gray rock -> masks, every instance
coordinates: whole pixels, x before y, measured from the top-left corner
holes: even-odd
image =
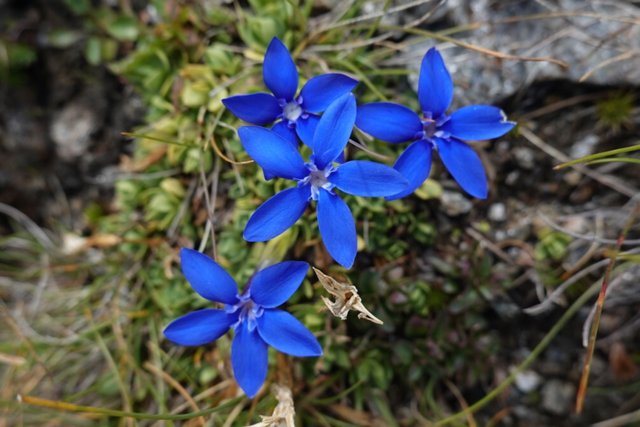
[[[444,191],[441,197],[442,206],[446,214],[450,216],[456,216],[468,213],[472,208],[472,202],[465,198],[461,193],[448,191]]]
[[[534,169],[535,165],[535,153],[530,148],[524,147],[514,147],[513,150],[513,155],[517,162],[519,166],[525,169],[530,170]]]
[[[631,23],[640,17],[640,7],[625,1],[544,0],[536,1],[506,0],[452,0],[445,3],[449,19],[458,25],[484,24],[461,35],[454,35],[459,40],[506,54],[518,56],[554,58],[568,64],[568,69],[547,61],[538,62],[502,59],[448,43],[436,43],[433,39],[407,44],[410,48],[388,63],[405,64],[417,71],[422,57],[429,47],[438,45],[456,85],[453,108],[472,103],[491,103],[510,95],[535,80],[561,78],[578,81],[582,78],[592,83],[607,84],[638,84],[640,80],[640,26]],[[517,18],[542,14],[551,15],[540,19],[518,20]],[[417,88],[417,74],[410,76],[410,82]]]
[[[93,109],[79,102],[71,102],[54,116],[50,130],[50,137],[55,143],[57,152],[61,159],[68,161],[72,161],[86,153],[91,143],[91,135],[97,130],[99,123],[96,115]]]
[[[490,206],[488,214],[489,219],[493,221],[500,222],[505,221],[507,217],[506,212],[506,208],[504,203],[495,203]]]
[[[546,410],[556,415],[562,415],[567,414],[571,411],[575,396],[576,389],[573,384],[560,381],[556,379],[552,379],[544,385],[541,392],[542,398],[542,407]]]
[[[541,376],[534,371],[530,370],[521,372],[516,375],[515,382],[516,387],[523,393],[528,393],[534,391],[540,384],[542,380]]]
[[[584,136],[584,137],[577,141],[575,143],[571,148],[569,156],[572,158],[577,158],[589,155],[593,153],[596,146],[600,140],[596,135],[592,134],[588,134]]]

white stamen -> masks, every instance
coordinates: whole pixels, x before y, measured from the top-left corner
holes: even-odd
[[[300,105],[295,101],[293,101],[286,104],[283,108],[283,117],[291,122],[296,122],[299,117],[303,115],[303,111]]]
[[[310,162],[305,165],[310,171],[309,175],[300,181],[299,185],[310,185],[311,193],[311,197],[313,200],[317,200],[321,188],[330,191],[336,186],[330,182],[329,183],[328,177],[337,169],[332,166],[328,166],[323,170],[319,170],[314,163]]]

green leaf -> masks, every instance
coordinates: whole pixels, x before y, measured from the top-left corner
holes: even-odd
[[[58,29],[50,32],[47,36],[47,40],[49,45],[56,48],[66,48],[72,45],[78,41],[82,37],[81,33],[76,31],[64,29]]]
[[[117,16],[114,20],[107,24],[107,30],[111,36],[121,41],[135,41],[139,35],[138,22],[134,17],[126,16]]]
[[[102,58],[101,45],[99,37],[90,37],[85,46],[84,52],[85,58],[89,64],[94,65],[100,65]]]
[[[6,57],[0,54],[0,67],[8,67],[19,68],[26,67],[36,61],[37,55],[34,49],[29,46],[24,44],[10,43],[3,45],[2,39],[0,41],[0,51],[5,50],[6,52]]]
[[[86,13],[89,9],[91,5],[90,0],[64,0],[64,2],[69,9],[74,13],[78,15]]]

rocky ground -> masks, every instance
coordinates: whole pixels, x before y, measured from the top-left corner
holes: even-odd
[[[438,26],[467,25],[488,19],[507,20],[524,14],[565,13],[559,18],[529,21],[520,26],[511,21],[473,32],[463,39],[475,45],[514,55],[526,44],[526,57],[556,57],[567,64],[497,59],[445,43],[442,49],[456,78],[458,104],[473,102],[501,104],[509,117],[521,124],[518,134],[506,141],[482,145],[492,187],[489,201],[478,203],[467,199],[450,180],[441,179],[445,191],[437,206],[436,226],[443,237],[434,253],[446,252],[445,247],[479,245],[492,263],[489,284],[481,298],[489,300],[484,317],[498,344],[483,377],[470,386],[461,386],[462,399],[450,394],[437,398],[445,407],[458,409],[462,401],[472,404],[503,379],[532,351],[572,302],[604,273],[606,255],[623,227],[640,190],[638,165],[605,164],[583,169],[552,170],[561,161],[605,150],[638,143],[640,84],[638,2],[593,2],[589,12],[601,18],[571,15],[583,10],[584,2],[564,0],[553,2],[499,2],[486,0],[475,2],[452,1],[432,19]],[[128,141],[120,135],[141,121],[145,107],[129,86],[102,66],[88,66],[81,52],[73,48],[57,49],[39,38],[43,26],[71,18],[48,8],[44,2],[0,1],[0,22],[12,22],[10,31],[2,36],[34,45],[37,59],[21,71],[21,81],[3,81],[0,87],[0,203],[17,209],[45,229],[83,231],[83,214],[93,205],[108,209],[121,154],[129,152]],[[574,415],[573,407],[585,350],[582,345],[584,327],[592,304],[585,305],[532,365],[518,375],[515,384],[476,416],[480,425],[540,426],[587,425],[637,410],[640,406],[638,363],[640,356],[638,266],[625,264],[614,276],[601,325],[599,339],[591,371],[591,386],[583,415]],[[599,262],[598,266],[559,296],[554,304],[540,305],[551,293],[549,274],[563,277],[555,286]],[[385,65],[412,64],[428,45],[419,42]],[[441,271],[429,252],[418,263],[417,274],[430,277]],[[18,229],[15,215],[0,215],[0,231],[6,235]],[[636,222],[627,236],[626,250],[637,250],[640,231]],[[445,241],[446,231],[458,226],[467,232],[455,245]],[[539,270],[540,257],[556,258],[551,271]],[[414,18],[409,12],[398,22],[385,22],[392,26]],[[470,225],[486,220],[483,230]],[[564,249],[555,255],[558,239]]]

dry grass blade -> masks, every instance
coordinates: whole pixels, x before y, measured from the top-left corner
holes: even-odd
[[[431,38],[437,40],[454,44],[460,47],[479,52],[480,53],[500,59],[505,60],[511,60],[531,62],[547,62],[555,64],[564,69],[570,68],[568,63],[554,58],[546,57],[535,57],[515,55],[502,52],[465,42],[443,34],[415,28],[409,28],[397,26],[383,26],[384,30],[405,32]]]
[[[638,194],[638,189],[630,187],[617,178],[609,175],[602,174],[592,169],[587,168],[581,165],[572,166],[578,171],[586,175],[604,185],[622,194],[631,198]],[[523,137],[537,147],[560,162],[567,162],[571,160],[568,156],[547,143],[539,137],[532,131],[528,128],[524,126],[520,126],[518,130]]]
[[[636,410],[636,411],[629,413],[613,418],[593,424],[591,427],[621,427],[637,425],[638,422],[640,422],[640,410]]]
[[[337,22],[324,26],[317,30],[317,33],[321,33],[329,30],[343,27],[359,23],[370,20],[376,19],[393,14],[412,8],[431,2],[431,0],[417,0],[415,1],[404,4],[382,11],[360,16],[343,21]],[[437,8],[443,2],[439,2],[435,7]]]
[[[153,374],[160,377],[168,384],[174,388],[187,402],[195,412],[201,411],[197,404],[191,396],[184,387],[182,387],[178,381],[177,381],[166,372],[149,362],[144,362],[143,367]],[[203,416],[197,419],[202,427],[207,423]]]
[[[356,287],[347,283],[341,283],[314,267],[312,267],[324,289],[336,298],[334,302],[323,296],[321,298],[331,313],[340,319],[345,320],[350,310],[359,311],[358,318],[367,320],[373,323],[380,324],[384,323],[372,314],[362,303]]]
[[[602,62],[588,71],[579,78],[579,82],[583,82],[587,80],[593,73],[600,69],[612,64],[633,58],[639,55],[640,51],[636,50],[632,50],[623,53],[614,57]]]
[[[576,413],[580,414],[582,412],[588,384],[590,369],[594,351],[601,316],[604,306],[607,291],[610,280],[610,276],[623,243],[626,235],[635,221],[636,217],[640,211],[640,203],[636,203],[635,209],[632,210],[625,226],[618,238],[614,252],[611,257],[604,275],[596,304],[596,309],[589,339],[588,346],[576,398]]]
[[[106,408],[81,405],[66,402],[40,398],[34,396],[22,395],[18,395],[16,398],[19,403],[58,411],[101,415],[111,417],[166,421],[175,420],[188,420],[202,416],[206,416],[238,404],[244,398],[240,397],[229,400],[213,408],[206,409],[201,411],[183,414],[151,414],[136,412],[130,412]]]
[[[210,139],[210,144],[213,149],[218,156],[228,163],[232,164],[233,165],[242,165],[254,163],[254,161],[252,160],[240,161],[236,161],[229,157],[224,154],[217,145],[215,137],[212,136]]]
[[[3,203],[0,203],[0,212],[12,218],[21,225],[44,247],[48,249],[54,249],[56,246],[43,229],[41,228],[25,214],[13,207]]]
[[[0,363],[15,366],[20,366],[24,365],[27,361],[28,360],[23,357],[9,354],[5,353],[0,353]]]
[[[449,380],[445,380],[445,383],[454,396],[461,406],[466,413],[467,422],[469,427],[477,427],[477,424],[473,416],[472,412],[468,411],[469,407],[468,403],[466,401],[462,395],[459,389]]]

